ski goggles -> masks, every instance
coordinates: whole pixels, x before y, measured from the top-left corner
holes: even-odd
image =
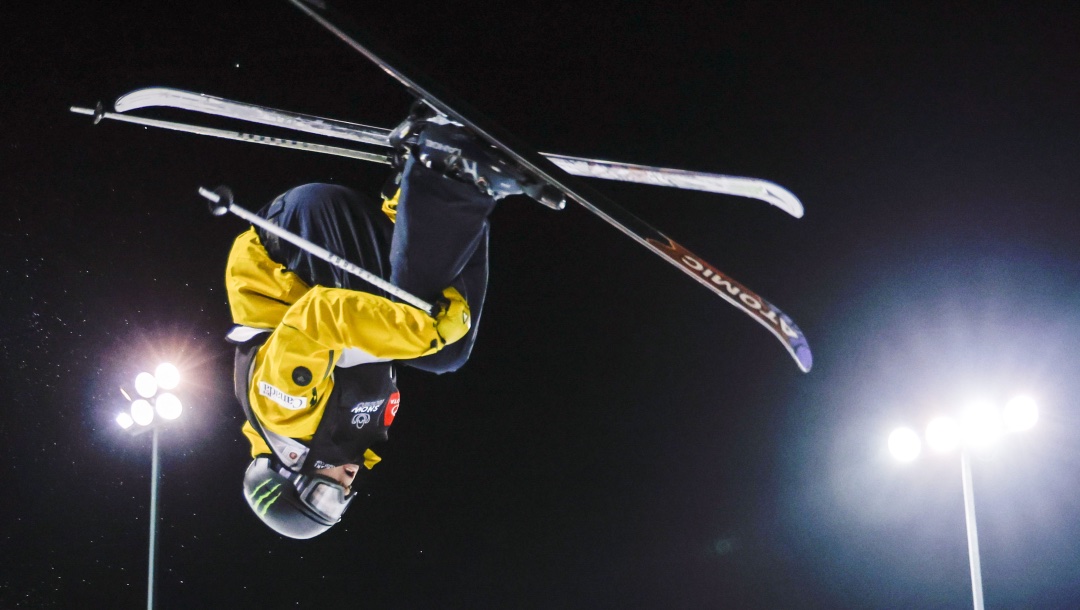
[[[340,484],[319,475],[301,475],[309,479],[303,487],[297,486],[298,495],[303,504],[326,519],[336,522],[340,519],[356,494],[348,494],[345,487]]]
[[[346,488],[335,480],[316,474],[302,474],[291,471],[283,466],[279,466],[278,473],[286,476],[297,492],[297,497],[303,506],[329,525],[338,522],[341,518],[356,494],[348,492]]]

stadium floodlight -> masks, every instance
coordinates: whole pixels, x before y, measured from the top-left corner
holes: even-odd
[[[152,423],[154,416],[154,410],[152,405],[146,400],[140,399],[135,401],[131,405],[131,416],[134,422],[142,426],[147,426]]]
[[[173,365],[169,363],[161,363],[155,370],[154,377],[158,386],[165,390],[171,390],[176,388],[180,380],[180,374],[177,368]]]
[[[994,404],[984,401],[976,401],[969,404],[959,420],[944,416],[936,417],[926,426],[925,443],[937,452],[948,452],[960,446],[961,469],[974,610],[983,610],[984,604],[970,456],[971,450],[984,449],[1000,438],[1003,432],[1028,430],[1038,421],[1038,410],[1035,400],[1027,396],[1017,396],[1008,402],[1003,410],[998,410]],[[909,462],[915,459],[921,451],[921,440],[911,428],[898,428],[889,435],[888,444],[891,453],[900,461]]]
[[[155,409],[160,416],[167,420],[174,420],[181,414],[182,408],[182,403],[174,394],[168,393],[164,393],[157,397],[155,404]]]
[[[156,380],[153,375],[147,372],[140,372],[135,379],[135,388],[137,393],[144,398],[150,398],[156,393],[158,385]]]
[[[909,462],[917,458],[921,451],[921,442],[916,432],[908,427],[902,427],[894,430],[890,435],[888,440],[888,444],[890,451],[895,458],[902,462]]]
[[[182,414],[183,406],[181,401],[174,393],[158,391],[175,389],[179,385],[180,375],[176,367],[167,363],[161,363],[155,370],[154,375],[143,371],[137,375],[134,382],[136,393],[142,397],[131,402],[130,413],[124,412],[117,415],[116,420],[119,426],[135,436],[147,431],[152,431],[150,523],[147,599],[147,609],[153,609],[155,571],[159,472],[159,431],[162,423],[177,419]],[[121,392],[127,400],[131,400],[130,395],[121,387]],[[159,417],[155,419],[155,412]]]
[[[131,427],[135,423],[134,420],[130,414],[125,412],[122,412],[117,415],[116,420],[119,425],[125,430]]]

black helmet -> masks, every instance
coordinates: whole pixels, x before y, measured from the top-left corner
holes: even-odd
[[[297,473],[286,468],[269,455],[260,455],[251,462],[247,469],[244,480],[244,495],[249,505],[257,516],[272,529],[284,536],[297,539],[308,539],[323,533],[339,521],[356,494],[347,492],[345,487],[333,480],[323,476]]]

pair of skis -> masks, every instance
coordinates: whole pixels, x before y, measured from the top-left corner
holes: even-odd
[[[758,179],[678,170],[536,152],[480,118],[478,114],[405,65],[390,50],[377,46],[375,39],[318,0],[288,0],[311,18],[388,73],[421,99],[440,112],[467,127],[507,156],[534,180],[560,192],[562,197],[576,202],[677,267],[767,328],[783,345],[804,373],[810,371],[813,356],[804,335],[790,318],[761,297],[611,201],[575,180],[571,175],[706,191],[753,198],[775,205],[795,217],[802,217],[803,207],[793,194],[776,184]],[[100,103],[95,109],[72,107],[73,112],[95,116],[95,122],[106,119],[355,158],[367,161],[389,163],[387,155],[360,150],[263,136],[122,114],[132,110],[162,106],[173,107],[263,124],[380,147],[389,146],[386,129],[267,108],[174,89],[152,88],[134,91],[116,100],[115,112],[105,112]],[[554,199],[541,202],[557,209],[563,206]]]
[[[347,148],[148,118],[126,114],[131,111],[156,107],[171,107],[381,147],[389,147],[389,129],[270,108],[204,94],[163,87],[152,87],[132,91],[118,98],[114,104],[115,112],[73,106],[70,111],[106,119],[280,147],[297,149],[385,164],[391,163],[388,155]],[[775,206],[799,219],[803,214],[803,206],[796,196],[779,185],[762,179],[657,167],[547,153],[540,153],[565,172],[578,176],[710,192],[758,199]]]

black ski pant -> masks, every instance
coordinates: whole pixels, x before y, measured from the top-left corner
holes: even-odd
[[[382,213],[379,203],[346,187],[329,184],[308,184],[286,191],[257,214],[328,250],[428,302],[436,302],[445,288],[453,285],[470,305],[472,325],[465,337],[437,353],[402,363],[437,374],[457,370],[470,356],[476,337],[487,289],[488,269],[489,215],[496,201],[479,193],[474,186],[445,178],[410,159],[403,170],[395,224]],[[308,284],[362,291],[389,297],[379,289],[305,251],[260,229],[258,235],[271,258],[295,273]]]

